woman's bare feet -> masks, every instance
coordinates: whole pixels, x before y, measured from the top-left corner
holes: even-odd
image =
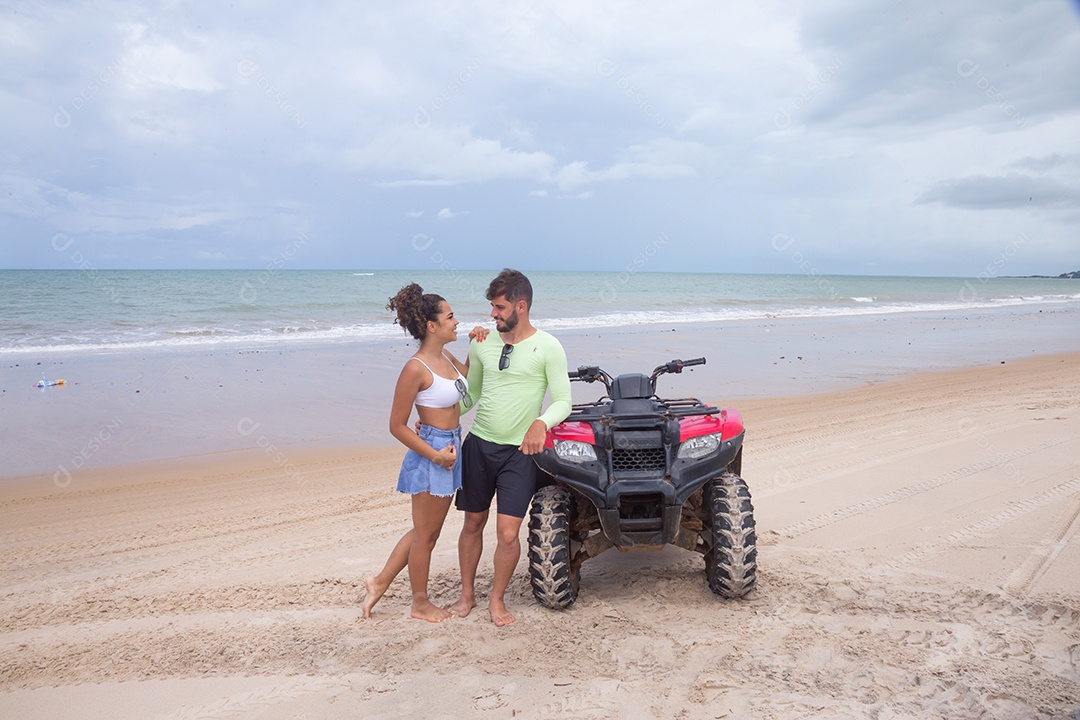
[[[415,619],[421,619],[430,622],[441,622],[451,619],[454,615],[433,604],[427,598],[415,599],[412,608],[411,617]]]
[[[389,583],[384,584],[380,584],[377,577],[373,576],[366,579],[366,587],[367,591],[366,596],[362,604],[363,616],[366,620],[371,618],[371,610],[388,588]]]
[[[489,598],[489,612],[492,622],[498,627],[503,627],[515,622],[516,618],[510,613],[501,599]]]

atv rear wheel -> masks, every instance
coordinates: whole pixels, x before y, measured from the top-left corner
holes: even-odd
[[[706,488],[705,519],[705,531],[711,535],[711,549],[705,553],[705,564],[709,585],[713,592],[723,597],[733,599],[744,597],[752,590],[756,582],[756,531],[750,494],[745,481],[736,474],[726,473],[712,479]]]
[[[572,494],[565,487],[550,485],[540,489],[533,498],[530,511],[528,545],[529,572],[533,593],[539,603],[554,610],[568,608],[577,598],[579,582],[579,568],[573,565],[570,544],[570,521],[573,503]]]

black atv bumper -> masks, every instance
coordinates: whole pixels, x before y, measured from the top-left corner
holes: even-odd
[[[551,448],[534,457],[538,467],[552,478],[540,478],[540,485],[554,481],[564,484],[586,498],[595,506],[603,533],[617,547],[624,549],[651,546],[660,546],[674,542],[680,533],[683,506],[687,499],[707,482],[728,469],[737,458],[743,442],[744,432],[720,443],[720,447],[708,456],[697,459],[674,459],[674,450],[665,470],[612,471],[610,461],[603,457],[591,462],[574,463],[561,460]]]

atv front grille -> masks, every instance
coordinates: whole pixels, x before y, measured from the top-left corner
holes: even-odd
[[[626,449],[612,449],[612,471],[617,474],[622,471],[666,471],[666,452],[664,448]]]

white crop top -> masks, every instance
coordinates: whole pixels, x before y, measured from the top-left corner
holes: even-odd
[[[425,367],[432,374],[433,380],[429,387],[417,393],[415,397],[415,405],[433,408],[449,408],[459,403],[463,398],[463,393],[459,391],[457,383],[460,382],[466,393],[468,388],[467,381],[454,366],[457,376],[456,380],[447,379],[437,374],[418,357],[412,357]]]

